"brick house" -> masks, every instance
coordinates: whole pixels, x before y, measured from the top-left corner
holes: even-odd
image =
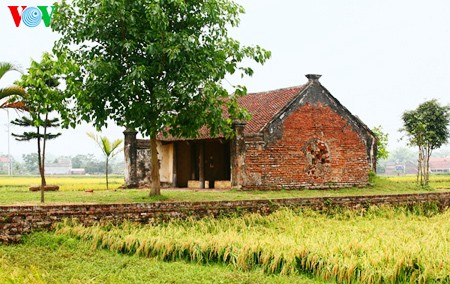
[[[212,138],[205,135],[197,139],[173,138],[161,138],[158,147],[158,154],[160,161],[161,182],[173,187],[199,186],[199,182],[205,181],[207,187],[213,188],[226,187],[234,187],[243,189],[322,188],[367,185],[369,171],[376,168],[376,138],[373,132],[362,122],[348,111],[319,81],[320,75],[306,75],[308,81],[305,85],[252,94],[239,98],[238,103],[247,109],[252,116],[248,122],[235,122],[236,137],[230,141],[221,136]],[[131,187],[148,182],[149,170],[149,140],[136,139],[136,131],[125,131],[126,186]]]

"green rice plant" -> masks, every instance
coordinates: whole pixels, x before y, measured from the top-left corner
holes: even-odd
[[[60,191],[83,191],[87,189],[100,190],[106,190],[105,184],[102,176],[48,176],[46,178],[48,184],[54,184],[60,186]],[[28,191],[28,188],[33,185],[38,185],[40,182],[40,177],[36,176],[16,176],[12,177],[6,176],[0,176],[0,189],[3,190],[13,191],[22,190]],[[117,188],[124,184],[124,180],[123,176],[111,176],[109,179],[111,187]]]
[[[352,211],[343,211],[328,215],[306,210],[280,210],[268,216],[252,214],[229,218],[176,221],[153,225],[141,225],[129,223],[117,225],[85,227],[75,223],[62,225],[56,229],[56,233],[75,237],[90,242],[94,248],[105,248],[116,252],[155,258],[166,261],[185,260],[200,264],[217,263],[224,263],[245,271],[260,268],[268,274],[280,274],[284,275],[307,274],[325,280],[343,283],[447,283],[450,275],[450,221],[450,210],[439,213],[431,203],[422,207],[402,207],[402,209],[386,207],[369,207],[364,212]]]
[[[241,271],[225,265],[198,265],[194,263],[187,263],[182,261],[174,262],[164,262],[154,259],[149,259],[142,257],[118,254],[105,250],[91,250],[90,244],[64,235],[56,235],[51,232],[37,232],[23,238],[23,243],[12,245],[0,245],[0,283],[25,283],[71,283],[75,284],[96,283],[212,283],[317,283],[324,282],[298,275],[286,276],[264,274],[261,269],[249,271]]]

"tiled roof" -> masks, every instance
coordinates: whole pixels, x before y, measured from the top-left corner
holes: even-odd
[[[250,134],[257,133],[263,129],[276,115],[304,89],[306,85],[298,86],[257,93],[252,93],[238,99],[239,106],[246,108],[253,117],[248,121],[244,130],[244,134]]]
[[[244,130],[244,134],[255,134],[259,132],[286,106],[306,87],[306,83],[305,85],[285,88],[270,91],[255,93],[250,93],[245,96],[238,98],[238,103],[241,107],[246,108],[251,115],[251,119],[246,124]],[[205,126],[199,130],[199,139],[210,139],[209,131]],[[157,139],[165,141],[186,140],[192,140],[185,138],[164,137],[160,134]],[[224,136],[219,136],[215,138],[220,138]]]
[[[450,158],[437,158],[431,157],[429,162],[430,164],[430,168],[433,169],[450,169]]]

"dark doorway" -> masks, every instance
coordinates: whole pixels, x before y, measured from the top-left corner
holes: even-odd
[[[230,180],[230,148],[229,141],[223,140],[209,140],[204,142],[205,174],[205,180],[209,181],[210,188],[214,188],[214,181],[219,180]]]
[[[187,141],[180,142],[176,142],[174,146],[175,146],[176,163],[176,182],[177,187],[187,187],[188,182],[191,178],[191,151],[192,149],[191,144]]]
[[[199,180],[199,176],[201,164],[199,159],[201,155],[200,153],[203,147],[203,157],[204,177],[205,181],[209,181],[209,188],[214,188],[214,182],[218,180],[230,180],[230,142],[224,139],[210,139],[206,140],[186,141],[175,142],[176,152],[176,162],[177,184],[178,187],[187,187],[188,180]]]

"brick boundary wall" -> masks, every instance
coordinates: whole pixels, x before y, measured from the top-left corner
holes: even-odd
[[[406,194],[394,195],[351,196],[337,197],[303,198],[256,200],[219,201],[197,202],[166,202],[119,204],[94,204],[27,206],[0,206],[0,243],[10,243],[20,241],[21,236],[36,230],[50,230],[53,224],[60,222],[67,218],[75,218],[81,223],[87,225],[109,222],[116,223],[126,220],[142,223],[152,223],[165,221],[173,219],[183,219],[189,217],[200,218],[208,216],[216,216],[250,213],[268,214],[282,207],[302,207],[320,210],[330,205],[348,208],[359,208],[371,205],[407,205],[431,202],[437,203],[442,208],[450,207],[450,192],[440,193]]]

